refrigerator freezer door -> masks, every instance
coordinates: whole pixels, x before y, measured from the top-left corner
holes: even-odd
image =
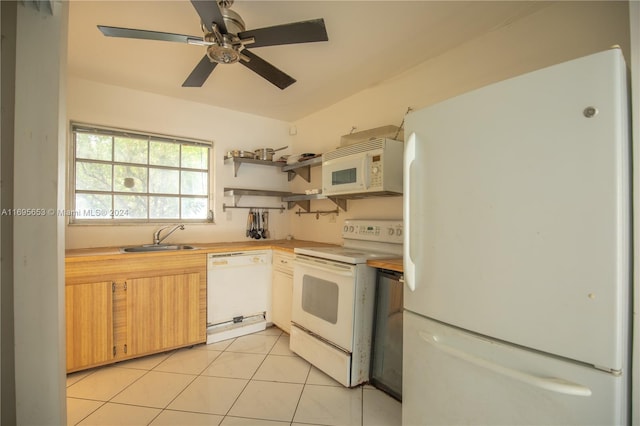
[[[624,424],[626,420],[625,379],[593,368],[473,335],[405,311],[404,324],[404,340],[403,425],[452,425],[473,424],[496,425],[605,425]]]
[[[630,222],[629,157],[624,60],[616,48],[494,84],[407,115],[406,122],[408,138],[405,161],[406,184],[405,239],[405,308],[434,319],[501,340],[613,370],[622,370],[625,364],[630,280]]]

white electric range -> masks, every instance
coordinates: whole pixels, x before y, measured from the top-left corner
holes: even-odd
[[[290,340],[290,349],[345,386],[352,387],[368,380],[370,359],[376,284],[376,270],[366,264],[367,260],[402,257],[403,227],[401,220],[346,220],[342,232],[344,243],[342,247],[312,247],[295,249],[293,298],[292,305],[292,324]]]

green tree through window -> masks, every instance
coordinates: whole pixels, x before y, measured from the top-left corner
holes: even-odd
[[[210,160],[211,143],[178,139],[163,136],[83,125],[73,123],[72,127],[74,160],[72,222],[157,222],[181,220],[205,222],[210,218],[209,192],[211,171]]]

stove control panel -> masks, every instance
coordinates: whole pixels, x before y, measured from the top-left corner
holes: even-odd
[[[345,221],[342,232],[343,239],[350,239],[391,243],[402,244],[404,239],[403,224],[402,220],[360,220],[353,219]]]

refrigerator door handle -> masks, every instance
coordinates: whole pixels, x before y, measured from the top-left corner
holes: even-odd
[[[459,359],[475,365],[492,371],[496,373],[535,387],[557,393],[576,396],[582,396],[587,397],[592,395],[591,389],[582,385],[559,378],[553,377],[542,377],[516,370],[491,362],[458,349],[446,344],[443,338],[423,332],[418,332],[419,336],[426,342],[434,346],[439,350]]]
[[[416,156],[416,133],[411,133],[406,144],[405,149],[403,170],[404,184],[403,212],[405,240],[403,247],[403,254],[404,264],[403,266],[405,283],[411,291],[415,291],[415,264],[411,255],[412,251],[411,248],[413,234],[411,230],[411,217],[410,200],[412,199],[411,192],[411,168]]]

